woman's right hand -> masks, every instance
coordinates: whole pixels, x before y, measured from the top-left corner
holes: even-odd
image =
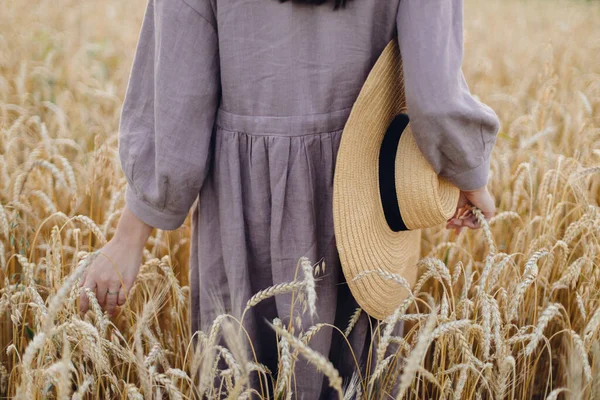
[[[125,302],[141,266],[142,254],[145,244],[153,228],[137,218],[129,209],[125,207],[114,236],[100,251],[100,253],[92,263],[85,271],[81,279],[80,287],[87,288],[94,293],[102,309],[112,316],[118,306],[122,306]],[[89,299],[83,289],[80,294],[79,310],[83,314],[89,309]]]
[[[448,220],[446,228],[453,229],[458,233],[465,227],[476,229],[482,227],[476,217],[470,209],[472,207],[478,208],[482,213],[484,217],[488,220],[494,216],[496,211],[494,198],[491,195],[487,189],[487,185],[483,187],[475,190],[467,191],[461,191],[456,212],[452,218]]]

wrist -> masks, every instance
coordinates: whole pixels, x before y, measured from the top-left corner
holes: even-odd
[[[133,214],[126,205],[119,220],[115,233],[114,238],[131,246],[142,248],[144,247],[153,229],[153,227],[145,223]]]

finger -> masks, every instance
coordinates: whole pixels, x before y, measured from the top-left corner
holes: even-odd
[[[82,275],[79,286],[80,290],[79,291],[79,308],[80,314],[84,314],[85,313],[84,309],[87,310],[87,297],[85,294],[85,290],[84,292],[83,287],[86,282],[86,276]],[[85,275],[85,270],[84,273]]]
[[[108,287],[106,284],[102,284],[96,287],[96,297],[99,304],[102,309],[105,310],[106,298]]]
[[[494,209],[487,211],[482,211],[483,216],[484,214],[485,219],[489,221],[495,214],[495,207]]]
[[[117,303],[120,307],[121,306],[126,303],[128,292],[129,292],[129,288],[125,288],[125,286],[123,285],[121,285],[118,296]]]
[[[456,235],[460,234],[460,233],[464,227],[463,221],[459,219],[457,219],[457,220],[453,222],[448,224],[448,229],[454,229],[454,231]]]
[[[106,294],[106,305],[105,309],[108,315],[111,316],[113,315],[117,304],[117,300],[119,295],[120,295],[120,287],[115,285],[111,286]]]
[[[80,295],[80,310],[81,316],[85,315],[89,308],[89,298],[87,293],[85,289],[89,289],[92,293],[94,292],[95,284],[93,281],[86,281],[86,284],[81,288]]]
[[[450,221],[450,225],[453,227],[459,227],[463,226],[463,220],[458,218],[456,218]]]
[[[489,191],[488,189],[487,191],[487,195],[484,204],[482,204],[482,210],[481,208],[482,213],[486,219],[487,220],[491,219],[495,214],[496,210],[495,202],[494,198]]]
[[[86,279],[88,270],[86,269],[85,269],[81,276],[79,286],[80,288],[84,286]]]
[[[460,209],[469,204],[469,202],[466,196],[461,192],[461,193],[459,196],[457,207],[457,209]]]
[[[458,216],[456,217],[460,219],[461,219],[470,214],[471,212],[471,205],[467,205],[463,207],[462,207]]]
[[[461,193],[458,200],[456,210],[454,214],[451,218],[456,218],[460,215],[461,211],[462,207],[463,209],[465,205],[468,204],[468,200],[467,199],[462,192]]]
[[[481,226],[475,215],[469,215],[468,217],[463,219],[463,226],[465,226],[472,229],[477,229],[481,227]]]
[[[82,287],[80,291],[79,308],[80,316],[84,316],[87,311],[89,306],[89,301],[87,297],[87,295],[83,287]]]
[[[495,207],[491,206],[488,205],[487,207],[483,206],[477,207],[485,219],[489,221],[489,220],[495,213]]]

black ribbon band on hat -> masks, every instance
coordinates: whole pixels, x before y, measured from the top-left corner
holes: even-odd
[[[400,138],[409,123],[409,117],[405,114],[399,114],[393,120],[389,126],[382,141],[379,156],[379,184],[380,196],[386,220],[391,230],[395,232],[410,230],[406,226],[402,218],[396,191],[395,168],[395,161]]]

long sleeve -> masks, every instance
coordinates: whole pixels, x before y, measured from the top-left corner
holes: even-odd
[[[472,97],[461,69],[463,58],[463,0],[400,0],[397,18],[398,39],[403,62],[407,106],[413,132],[418,146],[437,173],[464,191],[483,187],[488,181],[491,151],[494,146],[499,127],[498,117],[491,108]]]
[[[211,156],[211,140],[216,113],[220,97],[220,82],[218,41],[213,15],[208,7],[200,13],[197,6],[192,9],[187,0],[148,0],[120,117],[119,154],[122,168],[127,179],[126,204],[135,215],[149,225],[166,230],[175,229],[182,225],[207,175]]]

